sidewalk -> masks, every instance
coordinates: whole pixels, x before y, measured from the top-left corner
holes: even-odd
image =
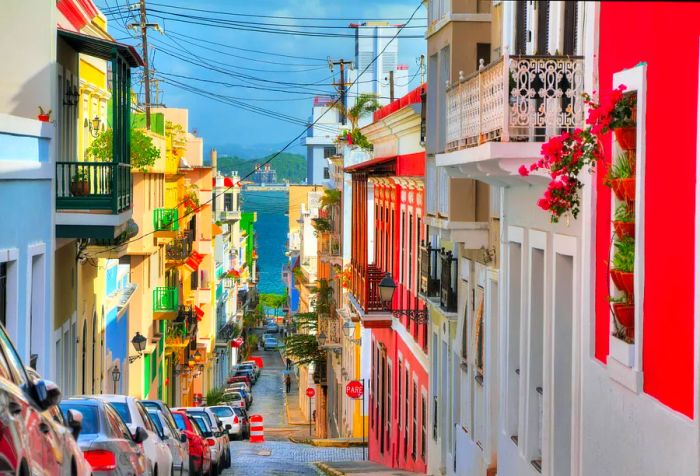
[[[309,421],[304,416],[300,408],[299,404],[298,383],[297,378],[294,372],[290,371],[291,383],[290,393],[284,393],[284,404],[287,420],[287,424],[291,426],[309,426]]]
[[[345,475],[364,476],[416,476],[422,473],[416,473],[389,468],[380,464],[368,461],[345,461],[341,462],[319,462],[315,464],[324,474],[331,476],[341,476]]]

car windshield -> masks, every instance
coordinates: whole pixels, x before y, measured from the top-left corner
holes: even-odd
[[[155,411],[148,411],[148,415],[150,419],[153,424],[157,429],[159,435],[164,435],[164,429],[158,415]]]
[[[96,405],[91,405],[67,402],[63,402],[59,405],[65,419],[68,420],[68,410],[75,410],[80,412],[83,416],[83,420],[81,434],[95,434],[99,433],[99,420],[98,409]]]
[[[185,421],[185,418],[182,414],[178,413],[173,413],[173,417],[177,426],[181,431],[185,431],[187,429]]]
[[[217,416],[221,418],[222,417],[229,417],[233,416],[233,412],[231,408],[229,407],[211,407],[212,412]]]
[[[131,416],[126,402],[110,402],[112,406],[116,409],[119,414],[124,421],[124,422],[128,424],[132,422]]]

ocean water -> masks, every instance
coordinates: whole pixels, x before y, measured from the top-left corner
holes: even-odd
[[[259,280],[258,288],[261,293],[276,293],[281,294],[285,293],[285,286],[281,278],[282,266],[287,263],[286,247],[288,228],[288,219],[286,215],[288,211],[288,192],[253,192],[247,191],[242,193],[242,209],[247,212],[252,211],[257,212],[257,220],[255,227],[258,256]]]

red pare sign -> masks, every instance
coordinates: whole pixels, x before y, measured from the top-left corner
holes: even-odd
[[[307,388],[305,393],[307,397],[312,398],[315,396],[315,391],[313,388],[309,387],[310,388]]]
[[[347,383],[345,391],[346,391],[346,395],[350,398],[357,399],[362,398],[364,391],[363,385],[360,381],[354,380]]]

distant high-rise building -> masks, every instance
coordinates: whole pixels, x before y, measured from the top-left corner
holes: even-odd
[[[333,108],[335,98],[328,96],[318,96],[314,98],[311,116],[309,118],[309,123],[313,124],[307,131],[306,136],[302,138],[301,144],[307,147],[307,185],[324,185],[330,177],[329,172],[329,164],[326,159],[335,154],[335,141],[341,130],[342,126],[339,122],[339,111]]]

